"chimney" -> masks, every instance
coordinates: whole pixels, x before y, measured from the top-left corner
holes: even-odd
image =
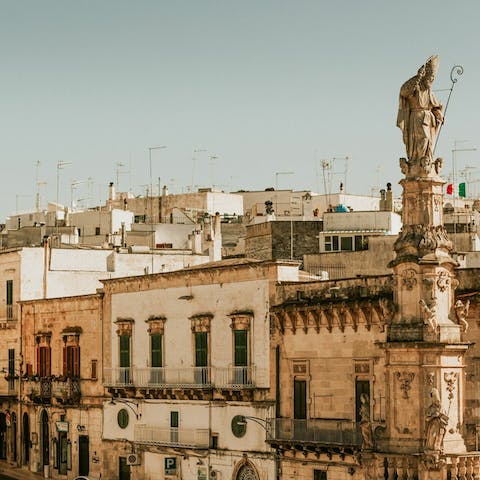
[[[388,211],[393,211],[393,196],[392,187],[391,183],[387,183],[387,188],[385,204],[385,210]]]
[[[115,189],[114,184],[115,183],[111,182],[109,184],[109,196],[108,198],[110,202],[114,200],[115,200]]]
[[[209,249],[209,253],[210,261],[218,261],[222,259],[222,245],[221,224],[221,220],[219,212],[215,212],[214,222],[210,224],[211,238],[211,243]]]

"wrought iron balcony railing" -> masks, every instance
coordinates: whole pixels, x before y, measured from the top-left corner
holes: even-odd
[[[81,393],[80,384],[80,380],[77,378],[68,378],[63,379],[57,379],[53,382],[52,391],[54,397],[59,401],[64,404],[70,404],[77,403],[80,399]]]
[[[267,431],[268,440],[273,441],[289,441],[315,443],[347,445],[362,445],[362,436],[358,425],[354,422],[343,420],[334,420],[314,419],[302,420],[286,418],[278,418],[274,419],[270,419]]]
[[[104,368],[104,385],[108,387],[166,388],[215,388],[248,389],[255,388],[258,369],[252,366],[246,367],[186,367],[182,368],[168,367],[156,367],[144,368],[126,367]]]
[[[142,424],[135,425],[134,434],[134,442],[144,444],[170,446],[196,448],[209,448],[210,434],[208,429],[195,429],[171,428],[153,425],[147,425]]]

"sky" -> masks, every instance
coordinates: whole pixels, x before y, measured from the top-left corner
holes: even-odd
[[[444,158],[443,177],[452,179],[452,150],[456,150],[456,180],[467,170],[470,193],[480,193],[478,163],[480,152],[480,28],[480,1],[465,1],[309,0],[155,0],[0,0],[0,54],[2,70],[0,77],[0,155],[2,171],[0,222],[9,214],[34,209],[38,192],[42,209],[48,200],[93,206],[106,198],[111,180],[121,190],[144,196],[148,185],[167,185],[172,193],[210,186],[225,190],[262,190],[268,187],[337,191],[342,180],[348,193],[369,194],[392,182],[395,194],[400,195],[398,158],[405,155],[400,131],[396,126],[399,87],[433,54],[439,54],[440,64],[434,88],[445,105],[451,85],[450,72],[455,64],[465,68],[453,90],[435,154]],[[331,168],[324,177],[322,164],[327,159]]]

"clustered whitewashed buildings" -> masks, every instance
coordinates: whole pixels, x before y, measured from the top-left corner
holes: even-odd
[[[478,448],[479,395],[478,360],[475,344],[480,338],[477,302],[479,289],[478,270],[465,268],[455,272],[450,243],[431,246],[398,236],[392,263],[393,274],[371,275],[324,281],[301,270],[298,260],[264,260],[241,257],[221,259],[219,216],[211,215],[208,238],[199,228],[199,237],[206,242],[195,254],[191,242],[182,245],[183,250],[78,247],[58,241],[53,232],[43,238],[43,246],[10,247],[0,251],[0,281],[6,286],[1,303],[0,364],[4,377],[0,383],[0,459],[55,479],[70,479],[81,474],[94,478],[145,479],[257,479],[444,478],[475,478],[480,472]],[[404,185],[403,233],[425,213],[405,199],[420,195],[441,196],[440,179],[423,184],[411,180]],[[345,237],[355,233],[342,212],[322,214],[326,227],[318,239],[320,253],[333,233]],[[385,232],[399,229],[392,213],[379,211],[375,214]],[[360,216],[374,239],[383,233],[367,226],[375,212],[352,212],[352,218]],[[439,422],[435,435],[430,433],[428,410]],[[429,221],[440,232],[441,209]],[[350,253],[369,255],[368,245]],[[339,227],[329,227],[337,213]]]

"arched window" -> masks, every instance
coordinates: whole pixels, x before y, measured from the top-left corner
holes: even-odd
[[[259,480],[259,477],[255,468],[248,460],[243,462],[243,463],[238,469],[236,476],[236,480]]]

